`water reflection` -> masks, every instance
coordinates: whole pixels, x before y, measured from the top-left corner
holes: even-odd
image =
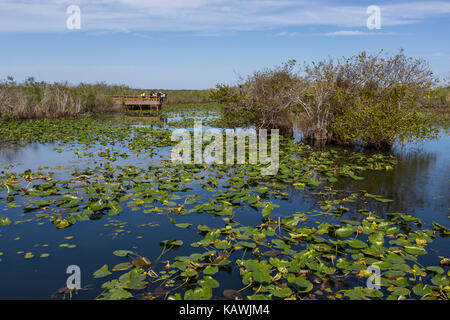
[[[4,146],[0,147],[0,163],[2,164],[6,163],[7,164],[17,163],[21,159],[23,159],[25,154],[30,151],[35,153],[38,149],[40,147],[36,144],[30,144],[25,148],[15,145],[6,147]]]
[[[355,181],[348,179],[338,182],[338,187],[354,191],[362,190],[394,200],[393,202],[372,204],[373,209],[383,214],[389,212],[403,212],[416,216],[429,223],[435,221],[448,225],[450,184],[450,163],[449,159],[450,137],[444,134],[436,141],[428,141],[419,149],[413,147],[399,148],[394,148],[394,153],[398,162],[394,169],[386,172],[368,171],[363,174],[365,180]]]

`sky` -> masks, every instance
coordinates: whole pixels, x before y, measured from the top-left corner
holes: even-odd
[[[298,0],[105,0],[98,1],[75,0],[0,0],[0,81],[11,75],[19,82],[31,76],[40,81],[55,82],[67,82],[71,84],[105,82],[111,84],[123,84],[138,88],[183,89],[201,89],[212,88],[218,83],[235,84],[239,77],[264,68],[279,65],[293,58],[300,63],[331,58],[349,57],[363,51],[375,53],[382,49],[388,53],[396,53],[402,47],[406,55],[427,60],[437,76],[445,78],[450,76],[450,1],[422,1],[408,0],[396,1],[374,0],[368,1]]]

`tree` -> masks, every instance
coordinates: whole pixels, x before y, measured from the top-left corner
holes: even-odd
[[[295,65],[295,60],[292,60],[287,63],[272,69],[266,69],[254,72],[246,78],[241,80],[237,87],[232,87],[225,85],[218,85],[215,90],[211,93],[211,98],[219,102],[222,107],[224,121],[226,125],[233,126],[248,126],[255,125],[257,129],[270,129],[274,128],[279,129],[281,134],[285,134],[292,135],[293,121],[293,117],[292,110],[295,103],[291,97],[292,88],[296,86],[298,79],[293,70]]]
[[[313,62],[311,66],[306,66],[304,70],[304,75],[300,77],[295,86],[291,87],[290,94],[291,100],[295,103],[296,121],[303,133],[306,140],[318,141],[322,142],[328,140],[328,127],[333,118],[333,98],[337,89],[337,75],[338,68],[334,64],[332,60],[327,61]]]
[[[426,62],[420,59],[407,58],[401,49],[396,55],[386,55],[381,51],[373,56],[364,52],[335,62],[331,59],[317,62],[305,66],[301,73],[294,72],[295,60],[290,61],[282,66],[255,72],[243,80],[235,87],[218,85],[211,96],[221,104],[226,125],[245,126],[254,125],[258,128],[270,129],[279,128],[281,133],[292,134],[292,129],[296,124],[303,131],[305,139],[324,142],[333,141],[343,144],[352,144],[357,143],[368,147],[389,148],[396,142],[402,143],[435,137],[437,132],[423,108],[430,102],[431,93],[437,81]]]
[[[433,138],[436,134],[436,129],[432,128],[431,120],[426,116],[423,108],[429,98],[429,91],[437,81],[426,62],[420,59],[407,58],[401,49],[397,54],[391,56],[385,55],[381,52],[376,55],[369,55],[365,52],[347,59],[340,65],[338,73],[337,90],[333,99],[334,109],[334,118],[328,129],[333,140],[343,143],[359,143],[365,146],[379,148],[389,148],[396,142],[404,143],[429,138]]]

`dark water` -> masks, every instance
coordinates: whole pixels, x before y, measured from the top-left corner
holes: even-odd
[[[73,299],[92,299],[98,296],[105,279],[94,279],[92,273],[105,264],[110,267],[125,261],[111,253],[116,249],[132,250],[154,261],[160,255],[162,248],[158,245],[161,240],[174,238],[183,240],[185,245],[175,251],[168,252],[156,263],[160,269],[164,260],[171,260],[178,255],[188,255],[194,251],[188,244],[203,238],[195,232],[175,227],[167,217],[135,211],[125,206],[118,216],[104,216],[100,219],[79,222],[66,229],[58,229],[46,220],[20,223],[0,228],[0,249],[2,253],[0,265],[0,299],[48,299],[60,288],[65,286],[67,277],[66,268],[70,265],[78,265],[81,269],[81,285],[87,288],[74,295]],[[403,212],[422,219],[425,228],[432,228],[433,221],[449,228],[450,208],[450,136],[443,132],[438,140],[424,142],[420,148],[409,146],[393,150],[399,162],[392,171],[368,171],[361,175],[366,178],[361,181],[346,180],[340,183],[339,188],[350,191],[364,190],[395,201],[388,203],[373,203],[374,209],[382,216],[390,212]],[[11,166],[7,171],[22,172],[27,169],[35,169],[42,165],[57,169],[55,176],[63,177],[75,169],[93,165],[91,159],[77,159],[69,149],[58,154],[52,144],[34,144],[14,149],[4,149],[0,151],[0,167]],[[278,211],[288,213],[313,211],[317,202],[303,191],[288,189],[289,200],[272,200],[281,206]],[[450,257],[449,239],[438,238],[427,247],[429,253],[422,258],[435,265],[439,263],[438,256]],[[223,227],[223,220],[212,215],[192,213],[182,217],[177,217],[176,223],[188,222],[194,225],[205,224],[211,227]],[[229,269],[214,276],[222,285],[221,289],[242,287],[239,271],[231,264]],[[34,213],[23,213],[23,208],[9,208],[3,197],[0,203],[0,217],[7,216],[13,221],[23,221],[34,217]],[[261,220],[261,214],[249,208],[237,208],[235,220],[245,225],[258,225]],[[148,159],[143,156],[117,160],[117,164],[131,163],[142,167],[161,159]],[[188,194],[208,194],[197,185]],[[25,259],[18,251],[31,252],[36,256],[32,259]],[[333,217],[325,216],[317,221],[337,221]],[[167,157],[168,148],[159,152],[162,158]],[[76,244],[74,248],[60,247],[60,244]],[[50,253],[48,258],[40,258],[41,253]],[[216,297],[219,291],[214,291]]]
[[[386,218],[386,213],[394,213],[398,212],[405,213],[421,219],[424,228],[433,229],[432,223],[436,222],[448,228],[450,224],[450,136],[442,131],[438,140],[425,141],[422,145],[409,145],[402,148],[396,146],[393,151],[398,162],[393,170],[385,172],[375,171],[368,171],[363,175],[366,179],[358,181],[346,181],[344,188],[350,188],[354,190],[365,190],[372,194],[378,194],[395,201],[381,204],[374,202],[375,210],[381,217]],[[426,262],[435,265],[439,262],[435,255],[450,257],[450,242],[448,238],[437,237],[427,248],[430,253],[422,258]]]

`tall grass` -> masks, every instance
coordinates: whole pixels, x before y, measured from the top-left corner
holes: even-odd
[[[48,84],[44,82],[37,82],[32,77],[21,83],[16,83],[12,78],[8,78],[6,81],[0,82],[0,117],[3,119],[15,118],[19,119],[40,118],[57,118],[67,116],[73,116],[86,113],[106,111],[112,108],[113,102],[110,97],[110,93],[120,91],[120,87],[110,87],[103,84],[89,85],[85,84],[81,84],[75,87],[70,86],[66,83],[60,83]]]
[[[168,103],[173,104],[179,104],[192,103],[194,104],[199,103],[203,103],[212,102],[212,99],[210,97],[210,90],[167,90],[168,98]]]
[[[209,94],[209,90],[159,90],[137,89],[122,85],[108,85],[104,83],[90,84],[82,83],[76,86],[71,86],[66,83],[55,83],[51,84],[35,81],[34,78],[30,78],[18,84],[13,78],[9,77],[5,80],[0,82],[0,119],[55,118],[100,112],[110,112],[119,110],[120,106],[115,105],[111,98],[112,96],[121,95],[138,95],[143,91],[147,93],[161,91],[168,93],[168,103],[172,104],[189,103],[200,103],[210,101]]]

